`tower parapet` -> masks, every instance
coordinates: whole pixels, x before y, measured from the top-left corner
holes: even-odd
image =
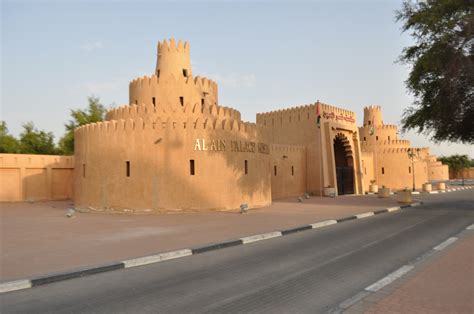
[[[383,125],[383,121],[382,116],[381,107],[377,105],[373,105],[365,107],[364,108],[364,120],[363,125],[364,127],[369,126],[378,126]]]
[[[157,63],[154,76],[146,76],[132,80],[129,85],[129,104],[150,104],[155,105],[159,103],[179,104],[182,106],[198,103],[204,105],[213,105],[218,106],[218,86],[214,81],[200,76],[193,77],[190,59],[190,48],[188,43],[179,41],[177,45],[174,39],[170,39],[158,43],[158,54]]]
[[[177,45],[175,41],[172,37],[169,41],[165,40],[158,43],[157,54],[157,63],[155,73],[158,77],[163,76],[173,75],[176,77],[182,76],[187,77],[192,77],[192,71],[190,59],[190,47],[188,42],[183,42],[180,40]]]

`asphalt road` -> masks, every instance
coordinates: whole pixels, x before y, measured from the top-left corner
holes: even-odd
[[[209,313],[257,312],[262,313],[324,313],[399,267],[409,262],[474,222],[474,192],[468,190],[422,197],[428,204],[407,210],[384,214],[260,242],[206,253],[157,264],[105,273],[0,295],[0,313]]]

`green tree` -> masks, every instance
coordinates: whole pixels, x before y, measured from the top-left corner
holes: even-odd
[[[415,45],[405,48],[400,57],[399,61],[412,66],[409,76],[406,82],[408,90],[413,94],[415,99],[413,105],[405,110],[402,122],[404,130],[414,129],[420,133],[429,134],[436,141],[447,141],[469,143],[474,143],[474,16],[472,0],[438,0],[412,1],[406,0],[403,4],[402,9],[396,12],[396,19],[403,22],[402,31],[410,31],[415,40]]]
[[[470,167],[471,163],[471,159],[466,155],[455,155],[447,156],[443,156],[438,159],[444,164],[448,165],[451,173],[455,176],[461,174],[463,181],[463,186],[464,184],[464,179],[463,170]]]
[[[7,125],[5,121],[0,121],[0,153],[19,153],[21,152],[20,145],[17,139],[13,136],[8,133],[8,130]]]
[[[100,102],[100,98],[91,96],[92,97],[88,97],[88,107],[84,110],[71,110],[71,114],[72,120],[65,124],[66,132],[60,140],[58,145],[61,153],[69,155],[74,153],[74,129],[80,126],[91,123],[102,121],[104,120],[106,109]]]
[[[50,132],[44,132],[46,131],[36,129],[32,121],[27,123],[23,124],[23,131],[20,135],[20,139],[19,139],[21,151],[19,152],[26,154],[41,154],[52,155],[57,153],[54,142],[54,135]]]

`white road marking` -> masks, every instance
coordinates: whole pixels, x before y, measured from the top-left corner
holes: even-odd
[[[450,237],[452,238],[449,238],[433,248],[433,249],[438,251],[442,250],[448,246],[449,245],[456,241],[459,238],[454,237]]]
[[[139,266],[146,265],[159,262],[168,260],[187,256],[192,255],[192,251],[189,249],[182,249],[184,250],[173,251],[144,257],[132,259],[124,261],[123,260],[124,266],[124,268],[134,267]]]
[[[438,191],[429,191],[429,194],[438,194]]]
[[[14,281],[2,283],[0,285],[0,293],[2,293],[19,290],[23,289],[27,289],[32,287],[32,284],[30,280],[16,280],[18,281]]]
[[[337,221],[335,220],[326,220],[321,222],[310,224],[312,227],[314,229],[323,227],[335,224],[337,224]]]
[[[466,228],[468,230],[474,230],[474,224],[471,225]]]
[[[413,191],[412,194],[414,195],[418,195],[421,193],[418,191]]]
[[[400,210],[400,207],[390,207],[392,208],[387,208],[388,212],[392,212],[395,211]]]
[[[415,267],[411,265],[405,265],[385,277],[371,285],[366,288],[365,289],[365,290],[373,292],[375,292],[381,289],[396,280],[401,277]]]
[[[365,218],[368,217],[372,216],[375,214],[372,212],[365,212],[367,213],[358,214],[356,215],[357,219]]]
[[[278,237],[282,235],[281,232],[277,231],[278,232],[273,232],[262,234],[251,236],[241,238],[244,244],[260,241],[272,238]]]

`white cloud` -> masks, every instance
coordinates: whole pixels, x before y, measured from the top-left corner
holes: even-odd
[[[81,50],[85,51],[85,52],[89,53],[95,50],[99,49],[103,47],[103,43],[100,41],[96,41],[92,42],[91,41],[84,43],[80,46]]]
[[[224,75],[215,74],[205,75],[209,78],[215,81],[220,85],[222,86],[237,87],[254,87],[256,84],[256,78],[254,74],[250,74],[246,75],[238,74],[232,73],[234,74]]]

